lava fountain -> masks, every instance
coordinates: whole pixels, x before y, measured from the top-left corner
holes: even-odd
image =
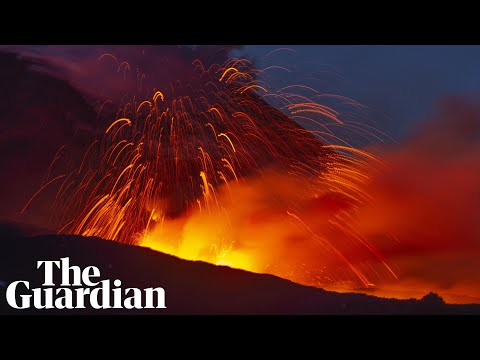
[[[301,283],[319,286],[370,287],[377,279],[396,276],[374,244],[357,229],[357,210],[371,199],[365,188],[372,172],[380,171],[386,164],[374,155],[354,147],[333,128],[348,129],[365,134],[369,128],[344,124],[335,110],[316,101],[323,96],[315,90],[301,85],[292,85],[272,92],[264,75],[273,69],[257,70],[247,59],[231,59],[224,63],[206,67],[199,59],[192,62],[194,77],[187,83],[175,82],[151,91],[147,97],[126,99],[114,119],[104,127],[103,134],[91,143],[82,160],[67,172],[51,178],[59,186],[54,205],[60,232],[95,237],[148,247],[189,260],[200,260],[262,273],[271,273]],[[299,122],[312,124],[308,129],[298,126]]]

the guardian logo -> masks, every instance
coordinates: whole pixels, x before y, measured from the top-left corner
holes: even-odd
[[[37,261],[37,269],[44,268],[44,280],[42,287],[30,289],[30,282],[22,280],[13,282],[6,289],[6,300],[11,307],[17,309],[27,309],[33,307],[39,309],[85,309],[87,304],[96,309],[142,309],[165,308],[165,291],[162,287],[141,289],[135,288],[121,289],[121,280],[117,279],[113,281],[113,287],[110,279],[94,281],[100,277],[100,270],[94,266],[89,266],[82,270],[79,266],[69,266],[69,258],[66,257],[56,261]],[[58,286],[54,281],[54,267],[60,268],[61,274],[61,281]],[[16,295],[25,292],[30,294]],[[70,277],[71,273],[73,277],[72,282]]]

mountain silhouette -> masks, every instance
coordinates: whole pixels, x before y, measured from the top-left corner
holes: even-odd
[[[382,298],[363,294],[330,292],[319,288],[304,286],[269,274],[258,274],[222,266],[217,266],[202,262],[184,260],[145,248],[103,240],[98,238],[66,235],[48,235],[26,236],[21,226],[12,223],[0,225],[0,314],[206,314],[409,314],[480,314],[480,304],[462,305],[445,304],[437,294],[429,294],[421,300],[413,299],[403,300]],[[30,282],[30,288],[40,287],[43,281],[43,271],[36,268],[37,260],[58,260],[63,257],[70,257],[70,264],[82,267],[93,265],[100,269],[102,279],[122,279],[122,288],[133,287],[141,289],[149,287],[161,287],[165,288],[166,309],[117,309],[97,310],[88,306],[84,309],[62,310],[41,310],[33,308],[22,310],[13,309],[5,301],[6,288],[12,281],[24,280]],[[30,227],[28,234],[35,234]]]

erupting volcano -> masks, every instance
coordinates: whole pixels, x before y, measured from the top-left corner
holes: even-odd
[[[333,285],[348,288],[372,286],[378,277],[387,276],[395,278],[395,274],[372,243],[356,229],[356,209],[370,199],[363,188],[370,178],[365,169],[381,169],[384,164],[382,160],[349,144],[334,127],[348,128],[335,110],[316,101],[326,96],[306,86],[292,85],[272,92],[263,75],[279,67],[256,70],[247,59],[231,59],[223,64],[205,65],[198,59],[193,62],[192,77],[188,83],[174,82],[152,90],[146,99],[133,98],[126,100],[110,123],[106,124],[101,136],[91,143],[80,162],[69,171],[52,177],[43,186],[59,183],[54,205],[60,233],[94,236],[124,243],[145,246],[189,260],[200,260],[263,273],[272,273],[297,282],[319,286]],[[368,133],[369,127],[355,124],[356,132]],[[98,61],[109,59],[119,62],[113,55],[105,54]],[[295,121],[313,124],[308,131]],[[120,62],[119,69],[131,66],[126,62]]]
[[[223,271],[225,266],[279,277],[304,285],[343,292],[364,292],[407,299],[436,291],[449,302],[478,302],[480,297],[478,256],[480,252],[476,222],[480,209],[475,201],[480,173],[476,164],[480,153],[476,138],[479,108],[461,101],[449,101],[432,122],[398,145],[369,120],[367,107],[348,98],[289,76],[293,68],[274,60],[277,53],[294,51],[283,47],[268,53],[274,63],[263,67],[246,57],[236,56],[232,49],[163,47],[129,48],[121,46],[101,49],[78,65],[52,53],[45,62],[34,54],[22,71],[54,89],[60,88],[60,78],[71,78],[63,91],[70,96],[59,114],[61,128],[51,122],[52,135],[40,134],[46,139],[54,139],[43,154],[51,163],[40,161],[32,180],[25,177],[26,170],[15,178],[23,180],[7,197],[12,202],[19,200],[22,217],[41,212],[38,223],[61,234],[101,238],[157,254],[161,252],[186,260],[204,261]],[[25,149],[16,137],[43,127],[33,118],[48,119],[53,116],[39,104],[19,113],[23,125],[2,133],[5,149]],[[32,102],[43,88],[25,86],[18,91]],[[12,56],[7,60],[17,66],[5,80],[16,84],[21,67]],[[63,102],[45,94],[44,101],[54,108]],[[15,162],[9,157],[2,166],[6,168]],[[19,159],[29,166],[37,160]],[[108,243],[113,249],[124,245]],[[82,111],[74,106],[83,103]]]

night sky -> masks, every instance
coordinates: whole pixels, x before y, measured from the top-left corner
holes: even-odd
[[[244,47],[241,52],[256,59],[260,67],[277,62],[294,66],[301,83],[309,83],[312,87],[344,95],[372,108],[376,113],[376,120],[384,130],[398,140],[416,131],[417,123],[422,122],[445,97],[463,95],[480,95],[480,46],[392,45],[388,46],[374,45],[367,46],[329,45],[316,46],[308,45],[284,46],[296,52],[282,51],[268,57],[264,56],[280,46],[270,46],[257,45]]]

